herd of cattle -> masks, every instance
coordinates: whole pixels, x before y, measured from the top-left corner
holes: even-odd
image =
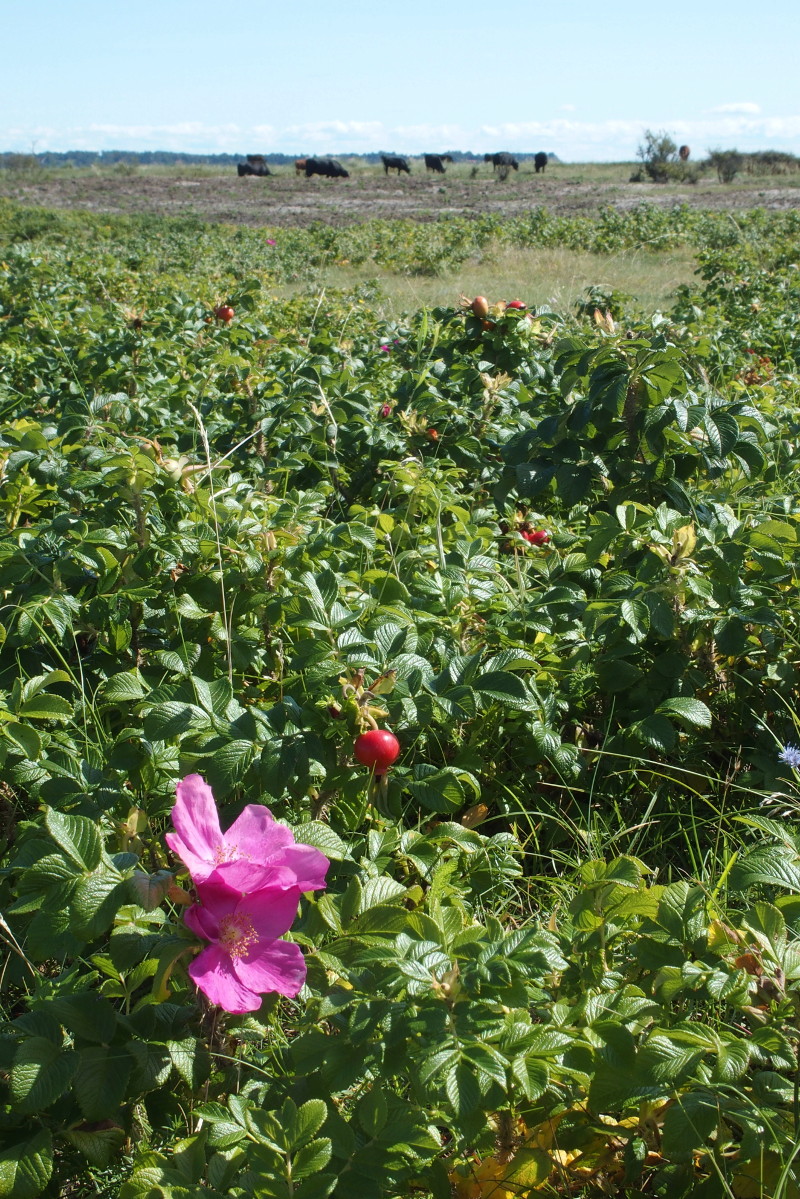
[[[333,178],[349,178],[349,173],[338,160],[328,157],[311,157],[295,160],[295,174],[309,177],[316,175]],[[272,174],[263,155],[248,155],[246,161],[237,165],[238,176],[268,176]],[[484,155],[484,161],[493,163],[493,170],[505,174],[510,169],[519,170],[519,161],[507,151]],[[411,167],[407,157],[392,155],[380,155],[386,176],[391,172],[411,174]],[[454,159],[448,154],[424,154],[425,170],[443,175],[446,170],[445,163],[452,163]],[[548,160],[548,154],[538,151],[533,160],[536,174],[545,170]]]

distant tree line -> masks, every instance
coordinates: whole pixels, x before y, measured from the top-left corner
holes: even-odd
[[[133,165],[209,165],[232,166],[246,157],[245,153],[237,154],[195,154],[182,152],[109,150],[101,151],[72,150],[63,152],[48,151],[26,154],[11,152],[0,152],[0,167],[86,167],[122,164]],[[269,164],[279,166],[292,165],[300,155],[280,153],[265,153],[264,158]],[[357,159],[369,165],[379,165],[382,154],[394,151],[380,151],[374,153],[346,154],[347,159]],[[454,162],[482,161],[484,156],[480,153],[450,150],[449,154]],[[535,152],[526,153],[514,153],[519,160],[533,159]],[[548,158],[558,162],[557,156],[551,153]]]

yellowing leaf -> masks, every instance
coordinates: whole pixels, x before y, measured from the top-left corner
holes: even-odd
[[[675,531],[673,535],[673,560],[677,565],[678,559],[685,559],[691,557],[696,545],[696,534],[693,524],[689,524]]]

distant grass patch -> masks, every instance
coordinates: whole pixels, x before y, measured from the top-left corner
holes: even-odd
[[[395,318],[399,313],[424,306],[456,305],[461,294],[485,294],[490,300],[520,298],[530,305],[548,306],[559,312],[569,311],[588,286],[599,285],[629,293],[647,313],[667,306],[678,285],[694,281],[695,256],[688,246],[658,253],[636,249],[601,255],[559,247],[540,249],[516,249],[509,247],[490,248],[477,260],[471,260],[454,270],[435,277],[410,276],[379,269],[371,262],[359,267],[332,266],[321,272],[321,286],[352,291],[369,282],[376,281],[382,294],[378,304],[381,315]],[[308,289],[300,283],[279,288],[277,294],[288,296]]]

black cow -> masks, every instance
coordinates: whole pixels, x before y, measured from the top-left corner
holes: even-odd
[[[256,176],[261,177],[270,176],[272,173],[265,162],[257,163],[246,162],[237,164],[238,177],[249,176]]]
[[[445,173],[444,162],[453,163],[452,155],[447,154],[443,155],[429,154],[424,154],[424,160],[426,169],[438,173]]]
[[[544,152],[537,152],[534,157],[534,161],[535,171],[537,174],[544,171],[548,163],[548,155]]]
[[[396,170],[399,176],[400,172],[410,173],[410,166],[406,157],[391,155],[381,155],[381,159],[383,163],[386,175],[388,175],[390,169]]]
[[[486,153],[484,156],[484,162],[493,162],[493,169],[510,168],[517,170],[519,169],[519,163],[509,152],[499,152],[492,154]]]
[[[336,160],[332,158],[307,158],[305,165],[305,174],[308,179],[313,175],[319,175],[332,178],[349,178],[349,172]]]

